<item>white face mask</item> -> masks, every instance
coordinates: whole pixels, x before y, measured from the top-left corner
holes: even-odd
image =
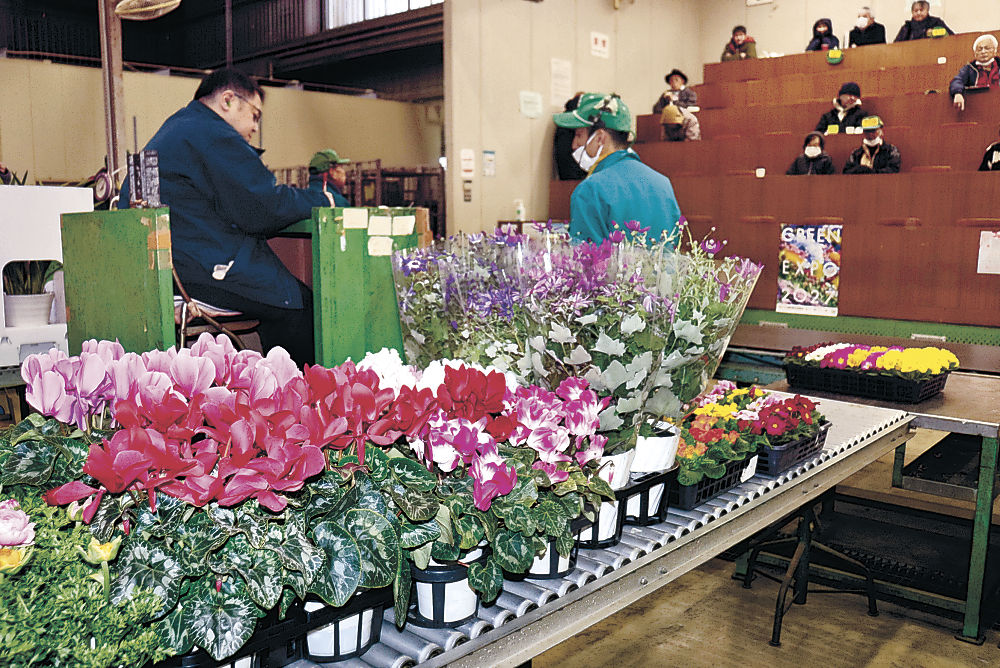
[[[809,158],[816,158],[822,153],[822,149],[818,146],[808,146],[804,148],[804,155]]]
[[[870,147],[874,147],[882,144],[883,140],[881,137],[876,137],[872,139],[865,138],[862,140],[865,145]]]
[[[864,17],[858,17],[856,24],[857,28],[862,30],[868,27],[868,18]]]
[[[603,147],[599,150],[595,156],[590,156],[586,151],[587,147],[596,135],[596,132],[588,138],[586,144],[574,150],[572,155],[574,159],[583,170],[589,172],[600,157]]]

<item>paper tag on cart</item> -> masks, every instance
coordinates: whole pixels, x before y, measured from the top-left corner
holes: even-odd
[[[740,482],[742,483],[748,481],[755,475],[759,456],[756,455],[749,459],[746,467],[743,471],[740,477]]]

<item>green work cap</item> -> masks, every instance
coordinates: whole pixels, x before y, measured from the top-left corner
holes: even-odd
[[[588,127],[592,127],[600,121],[599,127],[625,132],[631,132],[631,115],[627,106],[617,94],[605,95],[597,93],[586,93],[581,96],[577,110],[555,114],[553,120],[557,126],[571,129]]]
[[[338,164],[346,164],[352,162],[348,159],[339,157],[338,153],[332,149],[324,149],[314,154],[309,164],[309,169],[316,172],[323,172]]]

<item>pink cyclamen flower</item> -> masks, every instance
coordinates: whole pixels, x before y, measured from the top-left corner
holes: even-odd
[[[469,470],[469,474],[474,480],[473,496],[476,508],[484,512],[489,510],[495,497],[506,495],[512,491],[517,482],[517,475],[514,467],[507,464],[494,447],[477,456]]]
[[[571,460],[571,456],[564,454],[570,444],[570,435],[566,428],[555,426],[557,427],[545,427],[534,430],[527,436],[527,445],[537,452],[540,460],[552,464]]]
[[[702,250],[708,254],[713,255],[719,252],[722,248],[724,244],[720,241],[713,239],[705,239],[701,244]]]
[[[626,228],[634,233],[644,233],[648,232],[651,228],[650,226],[642,227],[640,221],[632,220],[625,223]]]
[[[567,471],[559,469],[557,464],[540,461],[535,461],[532,466],[533,469],[545,472],[552,484],[557,484],[568,479],[569,475]]]
[[[12,498],[0,503],[0,546],[9,547],[25,546],[33,542],[35,535],[34,527],[35,523],[29,521],[29,516],[21,510],[17,501]]]
[[[620,230],[615,229],[607,235],[607,239],[615,244],[619,244],[625,240],[625,234]]]
[[[575,455],[578,464],[582,467],[592,460],[596,460],[603,456],[604,451],[608,438],[597,434],[591,436],[584,441],[583,437],[577,437],[576,444],[577,451]],[[587,447],[583,447],[585,443]]]
[[[582,392],[589,388],[589,382],[583,378],[571,377],[562,381],[556,390],[556,394],[563,399],[569,401],[579,399]]]

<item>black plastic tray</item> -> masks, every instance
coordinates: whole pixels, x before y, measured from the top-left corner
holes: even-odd
[[[756,473],[767,476],[774,477],[804,461],[823,449],[831,423],[824,423],[814,434],[786,444],[760,450]]]
[[[922,381],[906,379],[896,376],[860,371],[830,368],[822,368],[787,362],[784,366],[787,380],[790,386],[832,393],[845,394],[901,403],[918,403],[929,399],[944,389],[949,372],[934,376]]]
[[[726,464],[726,471],[724,475],[717,479],[704,478],[694,485],[687,486],[683,485],[677,485],[670,490],[670,506],[686,510],[690,510],[700,505],[706,500],[731,489],[739,483],[741,475],[747,465],[748,459],[736,461],[731,461]]]

